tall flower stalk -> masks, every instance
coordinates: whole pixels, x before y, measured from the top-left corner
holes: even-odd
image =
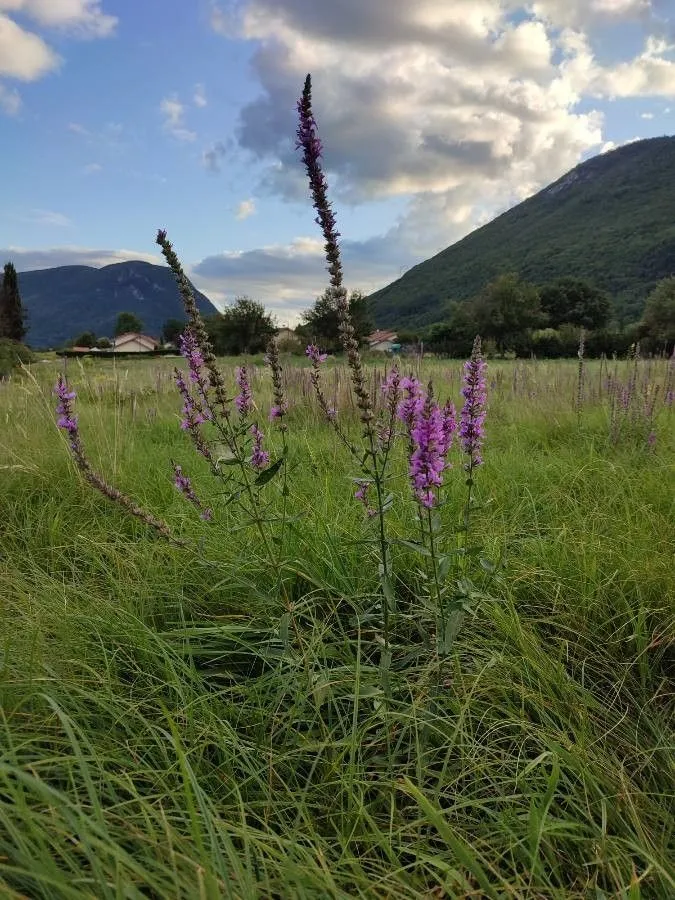
[[[91,465],[86,454],[79,430],[78,419],[74,412],[73,402],[76,398],[76,392],[69,387],[63,375],[59,374],[54,390],[58,402],[56,409],[58,427],[66,433],[70,451],[76,465],[87,482],[110,500],[119,503],[132,515],[154,530],[163,537],[179,546],[187,546],[185,542],[174,537],[166,522],[154,516],[106,481]]]
[[[165,230],[159,230],[156,240],[175,278],[188,320],[188,327],[181,338],[181,351],[188,363],[190,387],[180,373],[176,372],[176,382],[184,402],[182,427],[189,432],[198,451],[210,461],[213,473],[229,488],[229,497],[244,507],[261,538],[268,559],[275,560],[272,543],[258,493],[258,487],[266,483],[264,468],[269,462],[269,453],[263,449],[263,434],[257,423],[250,423],[249,418],[254,406],[247,366],[238,367],[235,378],[238,392],[232,401],[228,395],[225,379],[217,364],[213,348],[197,306],[193,290]],[[206,423],[212,426],[218,439],[227,447],[231,458],[226,461],[214,459],[209,444],[201,430]],[[238,468],[238,482],[234,482],[233,474],[223,472],[223,462],[232,463]],[[239,414],[232,417],[232,403]]]
[[[308,73],[297,107],[299,119],[296,145],[302,152],[314,208],[317,214],[316,220],[322,231],[331,291],[337,314],[341,342],[347,357],[354,394],[363,428],[365,447],[362,463],[365,480],[375,486],[380,563],[379,567],[382,596],[384,652],[382,660],[382,669],[388,668],[390,657],[390,614],[394,609],[394,593],[390,562],[389,545],[386,532],[385,515],[388,506],[385,494],[385,483],[388,454],[380,452],[372,400],[367,386],[358,344],[350,315],[348,298],[343,279],[343,273],[335,215],[328,199],[326,178],[321,163],[323,150],[312,108],[311,77]],[[319,388],[318,367],[321,359],[307,348],[314,367],[313,378],[315,389]],[[325,414],[328,410],[325,400],[317,389],[317,397]]]

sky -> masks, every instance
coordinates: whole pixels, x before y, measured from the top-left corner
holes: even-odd
[[[369,294],[561,176],[580,161],[633,140],[675,133],[675,0],[181,0],[0,0],[0,150],[1,154],[0,263],[11,259],[19,271],[69,264],[104,265],[133,258],[161,262],[154,240],[158,228],[165,228],[193,282],[221,308],[244,293],[264,303],[281,324],[293,324],[327,285],[322,247],[295,138],[297,101],[307,72],[312,73],[314,109],[325,149],[324,163],[340,232],[347,285]]]

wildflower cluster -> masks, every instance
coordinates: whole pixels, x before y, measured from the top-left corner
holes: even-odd
[[[425,389],[416,376],[403,376],[394,365],[381,383],[381,394],[367,383],[347,300],[334,212],[328,200],[326,179],[321,165],[322,147],[311,105],[311,80],[308,75],[298,106],[297,146],[302,149],[314,208],[324,239],[331,294],[338,317],[340,336],[349,368],[352,393],[360,422],[358,441],[352,440],[349,417],[339,417],[324,393],[320,374],[328,355],[312,342],[304,351],[311,365],[310,378],[321,411],[360,468],[353,497],[362,504],[378,535],[371,545],[377,548],[383,635],[378,640],[383,688],[386,692],[392,651],[391,624],[397,607],[387,514],[396,499],[390,488],[401,475],[409,481],[417,508],[422,537],[420,542],[402,542],[421,552],[430,571],[423,577],[437,609],[437,647],[446,652],[458,620],[452,616],[467,602],[468,578],[461,578],[463,594],[459,597],[449,594],[450,572],[458,553],[444,550],[445,533],[440,513],[442,488],[456,434],[460,435],[462,451],[468,456],[468,492],[470,501],[473,470],[480,465],[486,402],[485,369],[479,337],[464,368],[463,404],[459,420],[453,402],[440,403],[430,383]],[[175,278],[187,316],[187,326],[178,343],[187,370],[175,369],[175,381],[182,403],[180,426],[225,488],[218,493],[241,510],[256,529],[277,576],[277,587],[289,610],[290,602],[284,586],[288,569],[283,559],[289,489],[288,407],[277,340],[270,341],[265,361],[271,371],[272,401],[266,417],[275,426],[266,440],[258,417],[249,367],[241,364],[234,372],[235,389],[219,368],[189,282],[165,231],[159,231],[156,239]],[[56,387],[58,423],[67,433],[72,454],[88,481],[169,538],[168,526],[138,507],[94,472],[85,457],[72,407],[75,394],[61,377]],[[203,521],[212,521],[214,510],[201,499],[181,464],[173,462],[174,486],[197,511]],[[262,493],[273,478],[277,478],[280,513]],[[398,436],[406,443],[405,461],[395,451]],[[468,535],[468,500],[463,532]]]
[[[443,483],[443,473],[448,465],[447,458],[453,439],[456,426],[454,405],[450,404],[442,408],[433,397],[430,388],[425,399],[417,404],[411,420],[410,436],[413,450],[410,456],[409,473],[414,493],[419,503],[426,508],[432,508],[437,502],[437,490]]]
[[[471,359],[464,364],[464,384],[462,390],[464,402],[461,412],[459,431],[462,449],[469,458],[465,468],[471,474],[474,469],[482,464],[481,452],[484,434],[483,429],[485,419],[486,389],[485,377],[486,366],[481,354],[481,342],[478,336],[474,342]]]

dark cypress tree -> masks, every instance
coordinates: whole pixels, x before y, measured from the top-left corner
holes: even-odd
[[[0,337],[18,342],[22,341],[26,333],[25,316],[22,306],[19,291],[17,273],[13,263],[9,262],[4,267],[4,273],[0,293]]]

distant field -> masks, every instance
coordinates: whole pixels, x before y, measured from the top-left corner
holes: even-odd
[[[438,688],[435,657],[414,630],[425,618],[418,558],[403,545],[394,547],[395,593],[407,626],[398,632],[391,698],[384,703],[371,653],[378,586],[371,525],[352,496],[354,468],[315,405],[306,361],[284,360],[289,398],[289,513],[293,520],[284,551],[285,604],[254,529],[242,527],[233,506],[222,506],[205,462],[197,457],[180,425],[180,402],[170,374],[177,359],[67,362],[89,458],[106,478],[168,524],[192,549],[173,547],[82,482],[54,420],[52,388],[60,362],[44,361],[0,387],[0,896],[11,898],[483,898],[664,898],[675,895],[675,704],[675,409],[669,404],[667,361],[588,363],[580,406],[576,362],[489,362],[485,463],[476,476],[475,536],[491,559],[505,557],[502,575],[465,623]],[[329,359],[324,374],[326,393],[355,438],[359,433],[343,364]],[[437,360],[422,362],[420,377],[433,380],[438,397],[460,403],[461,362]],[[172,485],[171,460],[179,462],[214,508],[214,522],[205,525]],[[414,508],[404,476],[392,484],[391,531],[403,539],[415,533]],[[457,456],[441,514],[449,532],[457,524],[464,488]],[[251,383],[267,439],[271,390],[269,373],[259,364]],[[378,396],[384,368],[367,364],[373,396]],[[267,486],[271,515],[284,501],[274,480]],[[231,386],[237,360],[222,363]]]

